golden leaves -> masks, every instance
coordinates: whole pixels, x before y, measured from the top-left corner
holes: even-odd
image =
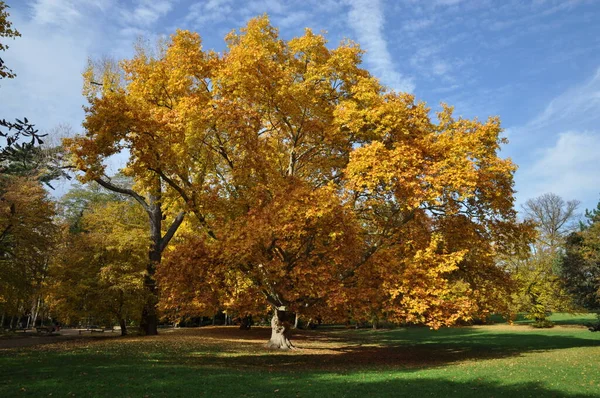
[[[437,328],[496,305],[489,297],[508,284],[493,262],[497,249],[510,246],[521,231],[512,208],[514,164],[498,157],[501,129],[497,117],[483,122],[452,117],[452,108],[445,105],[434,122],[429,109],[410,94],[388,92],[360,65],[362,50],[350,41],[330,50],[324,37],[307,30],[303,36],[285,42],[265,16],[251,20],[246,27],[227,36],[228,51],[222,55],[204,51],[198,34],[179,30],[155,53],[141,47],[132,59],[120,62],[119,84],[92,97],[86,118],[87,137],[66,141],[76,164],[90,178],[102,172],[104,159],[124,147],[132,154],[126,169],[140,187],[151,189],[155,176],[163,179],[164,197],[197,216],[159,271],[166,311],[181,309],[197,314],[225,305],[237,311],[283,305],[336,318],[352,316],[363,320],[384,315],[398,321],[421,322]]]

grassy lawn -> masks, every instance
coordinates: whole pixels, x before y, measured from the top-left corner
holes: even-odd
[[[264,328],[254,328],[250,331],[240,331],[235,328],[213,327],[164,331],[160,336],[146,338],[134,337],[71,341],[26,348],[0,349],[0,397],[27,396],[159,397],[227,396],[256,397],[268,396],[281,397],[445,396],[456,397],[600,397],[600,333],[591,333],[584,328],[566,325],[544,330],[522,326],[495,325],[446,329],[434,331],[423,328],[384,330],[341,330],[297,331],[294,341],[300,350],[289,352],[274,352],[263,349],[271,330]]]
[[[599,321],[595,313],[554,313],[546,318],[556,325],[578,325],[593,324]],[[514,321],[517,324],[531,324],[535,321],[525,318],[525,314],[519,314]],[[493,315],[491,318],[492,321],[498,323],[505,323],[506,321],[501,315]]]

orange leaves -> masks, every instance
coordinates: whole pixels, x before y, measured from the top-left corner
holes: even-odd
[[[39,183],[28,178],[3,175],[0,179],[0,305],[16,315],[19,304],[33,299],[33,294],[38,292],[46,273],[47,262],[56,242],[57,228],[53,223],[54,211],[54,206]]]
[[[434,233],[428,246],[424,249],[418,250],[411,256],[405,258],[402,264],[400,275],[391,270],[389,279],[384,285],[389,291],[389,311],[393,319],[397,313],[401,320],[416,323],[424,323],[436,328],[444,324],[450,325],[464,313],[458,312],[453,295],[453,284],[448,278],[448,274],[458,269],[458,265],[464,258],[467,252],[466,250],[455,252],[448,254],[440,253],[439,248],[442,243],[442,236]]]
[[[102,172],[102,160],[124,146],[131,150],[127,173],[135,177],[137,186],[153,189],[153,177],[160,176],[165,200],[197,215],[187,227],[189,234],[180,240],[159,271],[165,310],[199,314],[225,306],[236,311],[263,310],[265,305],[283,306],[333,318],[350,317],[364,319],[386,316],[397,321],[422,322],[437,328],[498,305],[490,295],[507,289],[508,283],[493,261],[497,251],[510,246],[525,232],[514,219],[512,182],[513,164],[498,157],[501,129],[497,118],[486,121],[455,119],[446,105],[434,122],[426,105],[409,94],[388,92],[360,65],[362,52],[356,43],[346,42],[330,50],[324,37],[307,30],[303,36],[285,42],[265,16],[251,20],[246,27],[227,36],[228,52],[219,55],[203,51],[198,34],[180,30],[155,54],[141,48],[133,59],[120,62],[121,85],[92,99],[86,118],[87,137],[67,142],[79,167],[90,175]]]

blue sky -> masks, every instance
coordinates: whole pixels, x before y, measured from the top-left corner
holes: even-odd
[[[18,75],[16,79],[2,82],[0,88],[0,113],[2,117],[27,116],[43,131],[51,131],[59,124],[69,125],[78,133],[83,116],[80,75],[88,57],[128,57],[132,51],[132,44],[140,34],[151,40],[180,28],[198,31],[203,38],[205,48],[224,50],[223,36],[230,30],[241,27],[251,17],[266,13],[285,39],[301,34],[306,26],[326,33],[332,47],[345,37],[356,40],[366,52],[364,66],[391,88],[412,92],[435,110],[442,101],[454,105],[458,115],[484,119],[490,115],[500,115],[510,143],[502,150],[502,156],[510,156],[519,166],[516,181],[518,203],[549,191],[582,202],[582,207],[594,208],[600,197],[600,1],[506,0],[502,1],[480,0],[265,0],[7,0],[14,25],[24,36],[9,43],[10,49],[1,56]]]

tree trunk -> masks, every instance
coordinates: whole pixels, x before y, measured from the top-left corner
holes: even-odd
[[[154,277],[156,268],[161,262],[162,252],[161,248],[162,238],[162,211],[158,198],[150,194],[149,199],[148,214],[149,218],[151,237],[151,241],[149,249],[149,259],[144,280],[144,286],[146,298],[143,309],[140,324],[140,332],[144,335],[158,335],[158,325],[157,306],[158,302],[156,282]]]
[[[34,327],[38,316],[41,303],[41,296],[38,296],[36,300],[35,299],[34,304],[32,308],[31,322],[31,326]]]
[[[32,317],[32,327],[35,327],[40,310],[40,307],[42,303],[41,298],[41,296],[38,296],[38,298],[36,302],[36,307]]]
[[[119,321],[120,326],[121,330],[121,336],[123,336],[127,335],[127,330],[126,321],[124,318],[120,318]]]
[[[271,338],[267,344],[267,348],[287,350],[295,348],[291,342],[291,323],[288,321],[291,314],[284,310],[275,310],[271,323],[272,331]]]
[[[156,289],[156,284],[153,276],[146,275],[144,279],[144,285],[146,292],[146,300],[144,304],[140,325],[140,332],[144,335],[158,335],[158,319],[156,306],[158,301]]]
[[[297,311],[295,314],[295,319],[293,329],[297,329],[298,328],[299,320],[299,315]]]
[[[240,317],[240,330],[250,330],[253,323],[252,316],[253,315],[247,315],[243,317]]]
[[[160,263],[163,251],[170,241],[183,221],[186,212],[181,212],[176,216],[163,237],[162,232],[162,225],[163,215],[161,206],[162,192],[161,186],[162,182],[160,177],[157,175],[154,180],[154,190],[148,195],[147,200],[141,195],[130,189],[120,187],[100,178],[94,180],[103,187],[109,190],[130,196],[138,202],[144,209],[148,216],[150,231],[151,242],[149,250],[149,258],[146,275],[144,279],[145,301],[140,323],[140,332],[144,335],[158,335],[158,321],[157,308],[158,300],[156,282],[154,278],[156,267]]]

